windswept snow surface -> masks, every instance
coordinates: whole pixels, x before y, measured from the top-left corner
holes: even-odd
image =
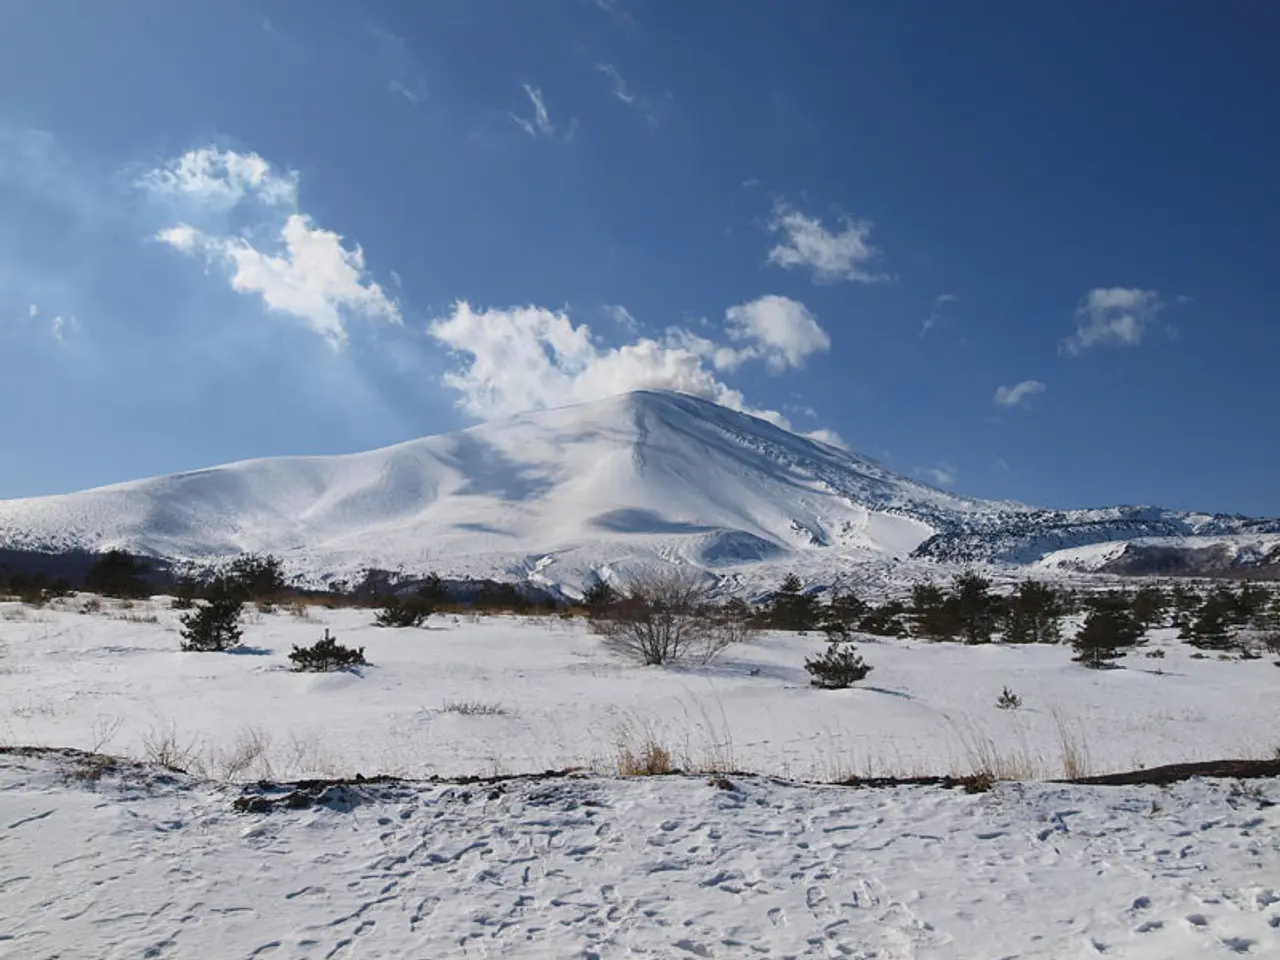
[[[673,393],[637,392],[585,404],[533,413],[358,455],[257,460],[60,496],[0,502],[0,549],[53,551],[123,549],[169,559],[206,561],[249,550],[278,554],[291,572],[312,582],[357,576],[369,566],[420,576],[433,569],[445,575],[521,579],[574,592],[592,576],[660,562],[688,563],[734,580],[773,585],[783,570],[811,571],[827,580],[842,570],[887,568],[914,554],[932,561],[1029,563],[1056,549],[1140,536],[1235,535],[1241,531],[1280,532],[1280,523],[1177,513],[1150,508],[1059,511],[960,497],[895,474],[873,461],[698,399]]]
[[[0,951],[11,957],[176,958],[624,958],[861,957],[882,960],[1021,960],[1100,956],[1156,960],[1275,955],[1280,945],[1280,792],[1275,781],[1248,785],[1196,781],[1162,789],[1002,784],[982,796],[933,788],[863,790],[734,777],[728,790],[697,777],[557,779],[470,786],[390,784],[332,790],[328,806],[254,814],[233,813],[234,789],[151,770],[128,768],[86,781],[84,765],[54,757],[0,756]]]

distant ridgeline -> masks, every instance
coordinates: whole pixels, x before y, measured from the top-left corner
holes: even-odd
[[[1033,563],[1056,551],[1103,543],[1116,543],[1115,554],[1089,567],[1094,571],[1120,574],[1280,579],[1280,541],[1249,550],[1249,544],[1197,543],[1195,538],[1230,537],[1253,534],[1280,534],[1280,519],[1260,519],[1229,515],[1190,515],[1149,507],[1120,507],[1096,510],[1036,511],[955,518],[932,518],[934,525],[943,527],[917,547],[911,556],[950,563],[992,562],[1018,564]]]
[[[544,587],[526,582],[512,583],[483,578],[441,578],[431,574],[413,576],[393,571],[368,568],[358,580],[334,580],[324,588],[301,587],[290,583],[278,559],[270,555],[244,554],[227,562],[202,567],[189,564],[175,564],[162,558],[143,557],[116,550],[98,554],[82,551],[55,553],[0,549],[0,594],[11,588],[14,595],[50,596],[78,590],[125,598],[149,596],[156,593],[199,596],[215,584],[231,582],[250,600],[279,600],[291,597],[322,597],[373,604],[389,597],[407,597],[429,588],[441,602],[515,612],[556,606],[564,598]]]

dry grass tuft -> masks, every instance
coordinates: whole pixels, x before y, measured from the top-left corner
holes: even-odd
[[[644,744],[637,750],[625,745],[620,746],[618,757],[618,773],[625,777],[668,775],[674,772],[671,754],[665,747],[658,743],[650,741]]]
[[[440,708],[440,713],[448,713],[466,716],[507,716],[510,711],[500,704],[477,701],[445,701]]]

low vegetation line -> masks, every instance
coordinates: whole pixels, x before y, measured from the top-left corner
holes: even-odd
[[[321,801],[325,791],[333,789],[422,784],[457,786],[485,786],[600,776],[598,771],[583,767],[567,767],[535,772],[407,778],[384,774],[276,781],[264,780],[242,786],[242,795],[236,802],[237,809],[246,812],[305,807]],[[1170,764],[1124,772],[1064,779],[1029,781],[1065,785],[1098,786],[1168,785],[1196,778],[1241,780],[1248,779],[1280,778],[1280,758],[1270,759],[1228,759]],[[961,788],[970,793],[983,793],[1001,781],[988,774],[863,777],[853,776],[833,781],[797,780],[743,770],[711,771],[713,785],[729,790],[729,778],[760,779],[781,783],[880,789],[918,786],[950,789]],[[102,772],[127,767],[138,773],[157,767],[169,773],[184,773],[180,769],[66,747],[0,745],[0,756],[58,758]],[[659,771],[639,770],[622,776],[704,777],[709,772],[668,767]]]
[[[1063,781],[1050,781],[1084,785],[1111,786],[1140,785],[1164,785],[1198,777],[1232,779],[1252,779],[1280,777],[1280,758],[1259,760],[1221,760],[1172,764],[1132,771],[1084,777]]]

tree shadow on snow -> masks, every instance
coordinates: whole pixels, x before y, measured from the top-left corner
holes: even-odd
[[[267,656],[275,652],[268,648],[241,645],[230,649],[224,652],[231,654],[245,656]]]
[[[871,692],[878,693],[910,701],[916,699],[909,694],[903,691],[891,690],[891,689],[868,685],[860,685],[860,688]]]
[[[809,681],[807,672],[800,668],[750,661],[737,661],[733,662],[718,662],[691,668],[689,670],[721,677],[750,678],[775,681],[786,684],[794,684],[807,685]]]

